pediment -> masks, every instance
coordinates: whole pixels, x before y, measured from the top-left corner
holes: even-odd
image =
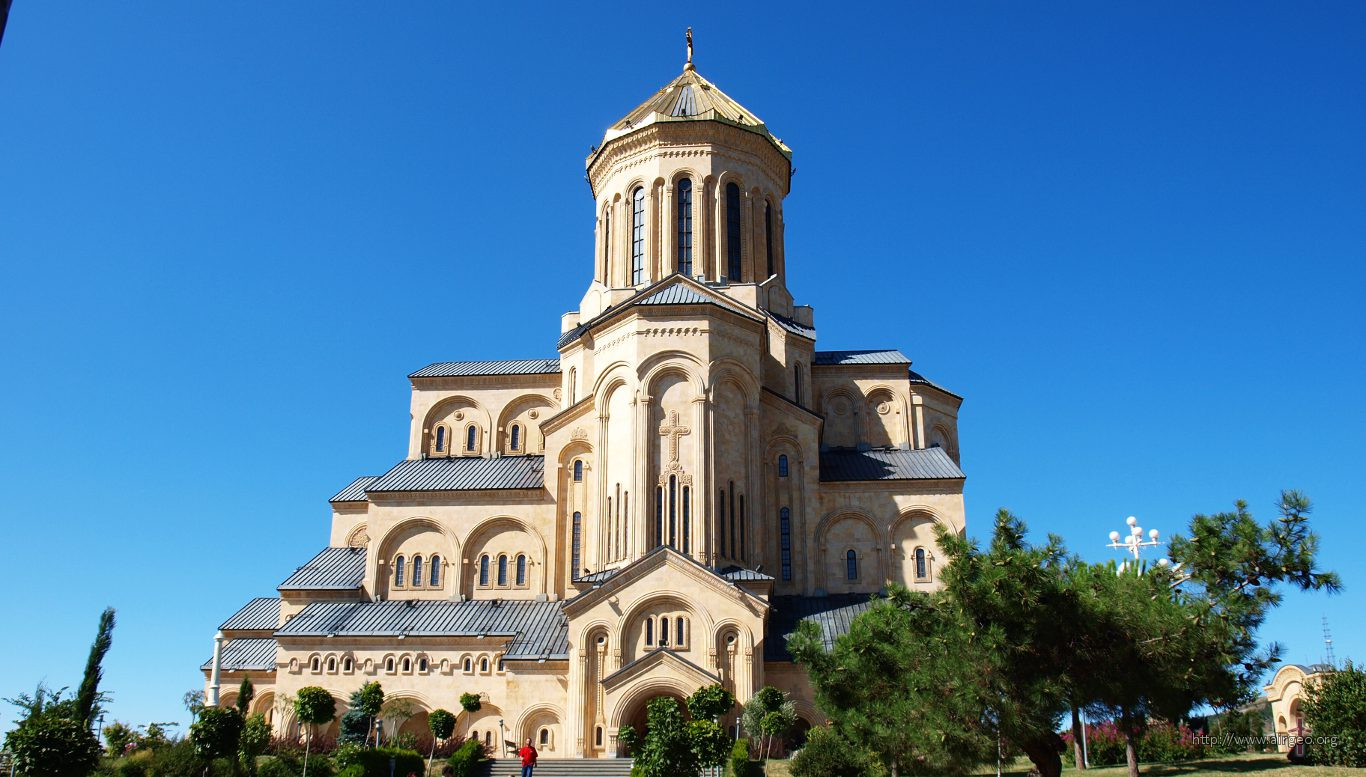
[[[721,683],[721,679],[718,675],[706,670],[667,648],[661,648],[651,651],[602,679],[604,690],[610,693],[633,680],[650,673],[662,670],[671,675],[685,680],[687,684],[700,687]]]
[[[669,547],[660,547],[617,571],[608,579],[576,597],[565,604],[565,614],[571,618],[586,611],[599,603],[613,598],[642,583],[649,587],[649,580],[656,572],[666,569],[668,575],[680,575],[695,581],[721,598],[731,601],[757,615],[762,615],[770,607],[766,601],[732,582],[723,578],[713,570]],[[669,588],[678,587],[675,581]]]

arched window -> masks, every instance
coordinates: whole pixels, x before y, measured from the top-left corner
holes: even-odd
[[[423,582],[423,558],[419,555],[414,555],[412,562],[412,585],[414,588],[421,587]]]
[[[572,516],[571,555],[571,580],[577,580],[581,573],[582,519],[582,513],[575,511]]]
[[[343,659],[342,667],[344,672],[348,673],[352,672],[354,668],[354,661],[352,657],[348,656]]]
[[[670,627],[669,617],[661,617],[659,625],[659,642],[660,646],[665,646],[669,645]]]
[[[550,741],[550,732],[548,728],[544,727],[540,729],[539,736],[539,745],[543,748],[548,748]]]
[[[584,466],[583,460],[575,460],[573,467],[573,478],[574,482],[583,482]]]
[[[798,363],[794,365],[794,402],[799,405],[801,404],[802,390],[802,384],[801,365]]]
[[[430,587],[435,588],[440,587],[441,581],[441,557],[435,554],[429,559],[430,569]]]
[[[654,622],[653,618],[647,618],[645,621],[645,644],[651,647],[654,643]]]
[[[664,494],[664,490],[662,486],[656,486],[656,493],[655,538],[655,547],[665,545],[664,523],[663,514]]]
[[[678,181],[676,190],[677,210],[677,271],[682,274],[691,277],[692,271],[692,186],[691,179],[683,178]]]
[[[604,739],[604,730],[602,726],[595,726],[595,742],[597,747],[602,747]]]
[[[484,734],[484,743],[486,748],[492,748],[492,732],[487,730]]]
[[[859,576],[858,567],[858,560],[856,551],[851,549],[846,552],[846,574],[847,580],[852,581],[857,580]]]
[[[486,554],[481,556],[480,561],[479,586],[488,586],[490,579],[490,556]]]
[[[781,454],[778,458],[778,476],[784,478],[789,477],[789,462],[786,454]]]
[[[403,587],[405,583],[405,557],[399,556],[395,559],[394,566],[394,582],[396,587]]]
[[[427,657],[423,657],[418,659],[418,672],[426,674],[429,668],[429,663]]]
[[[337,668],[337,663],[335,657],[329,657],[327,664],[327,673],[335,673]]]
[[[690,486],[682,486],[682,553],[687,554],[690,550]]]
[[[775,267],[773,249],[773,239],[772,212],[771,203],[766,201],[764,213],[765,229],[765,243],[767,263],[767,275],[771,276],[775,274]]]
[[[478,431],[476,426],[470,425],[467,430],[466,437],[466,452],[473,452],[477,450],[477,435]]]
[[[408,657],[404,657],[402,664],[402,672],[406,674],[411,672],[412,665],[411,664],[411,659]]]
[[[386,672],[391,673],[395,672],[395,659],[392,657],[387,657],[385,663],[385,668]]]
[[[516,585],[520,587],[527,585],[527,557],[523,554],[518,554],[516,561]]]
[[[321,671],[321,660],[319,656],[315,656],[311,658],[310,667],[311,671],[316,673]]]
[[[568,391],[569,405],[576,404],[577,382],[577,368],[571,368],[568,373]]]
[[[746,523],[745,498],[742,494],[739,498],[738,532],[739,536],[739,557],[743,560],[747,559],[746,540],[747,534]]]
[[[604,212],[603,223],[603,263],[604,273],[610,273],[611,251],[611,235],[612,209],[610,203]]]
[[[463,659],[463,671],[466,673],[472,673],[472,660],[469,656]]]
[[[510,435],[510,450],[515,451],[520,450],[521,444],[521,427],[518,423],[511,426]]]
[[[676,633],[675,646],[681,646],[686,644],[685,633],[685,619],[681,616],[676,619]]]
[[[727,556],[727,546],[726,539],[727,535],[726,526],[726,494],[725,489],[718,489],[718,505],[717,509],[719,529],[717,533],[719,542],[719,552],[722,557]]]
[[[508,557],[505,555],[499,555],[498,560],[497,586],[506,586],[508,582]]]
[[[445,452],[445,438],[446,430],[444,426],[439,426],[436,431],[435,442],[435,448],[436,452]]]
[[[480,673],[487,673],[489,670],[489,660],[487,656],[481,658],[480,665]]]
[[[643,187],[639,187],[632,193],[632,247],[631,284],[636,285],[642,283],[644,279],[645,223],[645,193]]]
[[[781,577],[783,581],[792,581],[791,523],[790,508],[784,507],[780,509],[780,559]]]
[[[730,282],[740,282],[742,273],[741,201],[739,189],[737,183],[731,182],[726,185],[727,252],[727,274]]]
[[[924,548],[917,548],[915,552],[915,572],[916,578],[921,580],[928,579],[929,575],[928,570],[928,561],[927,554]]]

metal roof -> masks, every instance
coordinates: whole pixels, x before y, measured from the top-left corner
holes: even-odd
[[[304,565],[299,568],[278,586],[278,590],[358,590],[364,581],[366,566],[366,549],[354,547],[329,547],[324,549]]]
[[[505,456],[496,458],[466,457],[432,458],[401,461],[368,487],[367,493],[394,492],[528,489],[538,489],[544,487],[544,456]]]
[[[362,476],[357,478],[337,494],[330,498],[329,502],[366,501],[365,493],[368,487],[378,480],[378,476]]]
[[[710,296],[702,294],[699,290],[684,283],[676,282],[657,290],[645,297],[633,303],[640,305],[695,304],[712,304],[716,301]]]
[[[622,568],[618,568],[606,570],[581,575],[572,582],[599,584],[607,581],[617,574]]]
[[[820,453],[820,481],[825,482],[940,479],[964,479],[965,475],[955,462],[942,448],[934,448],[907,450],[903,449],[841,450],[824,451]]]
[[[867,594],[844,594],[818,597],[775,597],[770,600],[771,606],[768,636],[765,640],[764,659],[770,661],[793,661],[787,649],[787,639],[796,629],[798,623],[805,619],[812,619],[820,626],[826,650],[831,649],[838,637],[848,633],[853,619],[871,607],[871,597]]]
[[[788,331],[812,340],[816,340],[816,328],[799,323],[792,319],[768,311],[768,316],[774,320],[779,326]]]
[[[782,141],[770,133],[760,119],[699,74],[689,65],[684,72],[608,129],[603,144],[655,122],[701,120],[716,120],[765,136],[784,155],[790,157],[792,151]]]
[[[429,365],[410,374],[408,378],[490,376],[497,375],[516,375],[557,374],[561,371],[558,357],[553,359],[526,359],[510,360],[442,362]]]
[[[927,385],[931,387],[955,397],[962,399],[962,397],[954,392],[930,380],[914,370],[908,370],[908,375],[910,382],[914,384]]]
[[[894,364],[910,364],[912,360],[899,350],[855,350],[833,351],[818,351],[814,353],[813,365]]]
[[[230,640],[224,644],[220,654],[220,667],[222,671],[260,671],[276,669],[278,643],[274,638],[241,638]],[[201,666],[201,670],[207,671],[212,669],[212,657]]]
[[[219,630],[275,630],[279,625],[279,613],[280,599],[275,597],[254,598],[219,626]]]
[[[744,581],[772,581],[776,579],[772,576],[764,574],[755,570],[748,569],[736,566],[729,566],[718,571],[718,574],[723,578],[731,582]]]
[[[495,600],[443,601],[394,600],[374,602],[315,602],[308,605],[276,633],[281,637],[322,636],[330,635],[355,637],[375,636],[512,637],[513,641],[504,655],[508,659],[566,658],[568,653],[567,620],[562,611],[562,602]]]

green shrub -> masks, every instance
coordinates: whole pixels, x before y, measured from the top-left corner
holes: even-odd
[[[736,740],[732,747],[729,760],[728,773],[729,777],[755,777],[762,774],[762,768],[759,762],[751,760],[749,756],[750,742],[746,737]]]
[[[347,767],[339,772],[336,777],[365,777],[365,772],[364,767],[359,764],[354,764],[354,765]]]
[[[339,749],[335,755],[337,766],[345,771],[357,766],[362,768],[364,777],[389,777],[391,772],[389,763],[391,758],[396,762],[392,774],[406,776],[410,771],[419,774],[425,774],[425,758],[414,750],[390,747],[383,747],[367,749],[361,748],[345,747]],[[314,777],[311,762],[310,764],[310,777]]]
[[[271,758],[263,760],[258,765],[257,777],[300,777],[303,771],[303,753],[284,751]],[[310,754],[308,761],[308,777],[334,777],[337,767],[335,763],[327,757],[317,754]],[[159,773],[154,777],[162,777]]]
[[[474,739],[468,739],[459,746],[447,761],[447,765],[451,767],[454,777],[471,777],[475,774],[481,763],[485,760],[483,747],[479,741]]]
[[[1310,747],[1309,756],[1314,763],[1337,766],[1358,767],[1366,766],[1366,671],[1349,662],[1340,670],[1328,674],[1318,681],[1307,686],[1303,704],[1305,724],[1315,738],[1329,737],[1329,743]]]
[[[814,727],[808,733],[805,746],[794,755],[790,764],[790,771],[793,777],[867,777],[882,772],[880,765],[876,765],[867,753],[861,752],[831,727]]]

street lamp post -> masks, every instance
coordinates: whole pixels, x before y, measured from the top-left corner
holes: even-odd
[[[1110,531],[1109,536],[1110,542],[1107,547],[1121,550],[1133,556],[1133,564],[1141,575],[1143,569],[1141,556],[1143,549],[1160,547],[1166,544],[1159,540],[1160,533],[1156,528],[1148,531],[1146,541],[1143,528],[1138,525],[1137,517],[1131,516],[1125,520],[1128,527],[1127,535],[1117,531]],[[1159,565],[1165,567],[1171,562],[1165,557],[1158,560]],[[1119,572],[1124,572],[1128,567],[1129,561],[1120,563]]]

